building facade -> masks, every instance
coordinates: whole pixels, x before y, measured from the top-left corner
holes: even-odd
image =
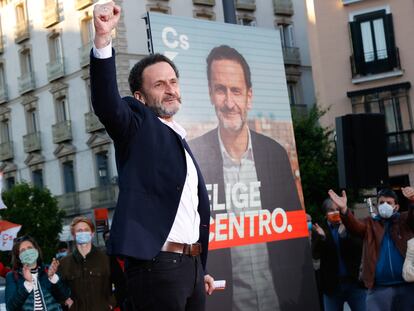
[[[353,113],[381,113],[385,115],[390,184],[394,187],[406,186],[414,183],[414,157],[412,143],[413,123],[412,119],[413,107],[410,99],[413,95],[411,84],[414,78],[414,58],[411,52],[413,44],[411,39],[414,26],[414,3],[409,1],[365,0],[346,0],[322,1],[306,0],[308,16],[308,26],[312,66],[317,104],[321,107],[330,109],[322,119],[323,125],[334,127],[335,117]]]
[[[74,215],[91,213],[94,208],[107,208],[111,211],[115,207],[117,194],[117,176],[113,145],[110,139],[92,111],[90,103],[89,70],[89,57],[93,36],[93,0],[1,0],[0,8],[0,169],[3,173],[6,187],[11,188],[15,183],[25,181],[41,187],[47,187],[58,199],[60,207],[66,211],[68,222]],[[240,24],[279,29],[282,37],[288,86],[292,105],[302,107],[313,104],[313,89],[305,28],[306,14],[304,5],[292,0],[257,1],[237,0],[235,4],[237,19]],[[123,11],[119,25],[113,35],[113,44],[117,54],[118,85],[122,95],[129,95],[127,77],[133,64],[148,53],[145,23],[141,17],[148,11],[219,21],[224,21],[222,4],[220,0],[146,1],[120,0],[116,3],[121,6]],[[300,30],[294,34],[296,22]]]

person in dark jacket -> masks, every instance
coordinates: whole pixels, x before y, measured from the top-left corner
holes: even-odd
[[[361,261],[362,247],[362,240],[358,237],[349,234],[342,223],[337,205],[329,198],[323,202],[322,207],[326,220],[319,225],[316,222],[313,227],[312,244],[312,253],[314,259],[320,259],[320,284],[323,295],[323,302],[325,311],[343,311],[345,302],[347,302],[353,311],[366,310],[366,290],[358,280],[359,270]]]
[[[59,263],[54,259],[46,272],[46,266],[42,266],[41,251],[38,245],[34,239],[28,236],[24,236],[15,240],[12,251],[12,257],[13,269],[6,276],[6,286],[5,297],[7,310],[11,311],[16,310],[30,311],[35,310],[42,310],[55,311],[62,310],[58,301],[66,299],[70,296],[70,291],[64,284],[56,273]]]
[[[95,228],[92,222],[87,218],[83,216],[79,216],[74,218],[71,224],[71,232],[76,242],[76,246],[72,253],[62,259],[59,269],[59,274],[64,282],[67,283],[71,290],[71,297],[64,302],[71,311],[100,311],[111,310],[115,305],[115,301],[112,292],[111,286],[109,257],[103,252],[97,248],[91,243],[95,232]]]

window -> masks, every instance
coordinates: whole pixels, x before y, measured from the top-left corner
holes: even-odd
[[[6,189],[9,190],[15,185],[15,177],[13,176],[9,176],[11,177],[6,177]]]
[[[350,23],[350,29],[352,44],[353,54],[351,58],[352,62],[352,70],[353,76],[360,75],[375,74],[390,71],[400,67],[398,51],[395,44],[393,25],[392,14],[386,14],[386,9],[359,15],[355,15]]]
[[[68,115],[67,102],[66,97],[59,97],[61,98],[57,98],[55,103],[56,107],[56,115],[57,123],[63,122],[69,120]]]
[[[26,111],[27,134],[28,133],[36,133],[38,130],[38,115],[37,110],[33,109],[32,109],[28,111]]]
[[[282,47],[293,47],[295,46],[294,39],[294,34],[293,25],[291,24],[279,24],[278,26],[279,28],[281,40]]]
[[[64,192],[67,193],[75,192],[76,191],[75,182],[74,170],[73,161],[67,161],[62,164],[63,170],[64,188]]]
[[[18,4],[17,4],[15,8],[16,16],[16,22],[17,24],[22,23],[26,23],[26,17],[25,6],[23,2],[22,2]]]
[[[20,65],[22,77],[28,75],[32,73],[32,66],[31,53],[30,49],[26,48],[27,49],[22,49],[20,52]]]
[[[37,169],[32,171],[32,181],[34,186],[39,188],[43,188],[44,184],[43,183],[43,173],[41,169]]]
[[[408,95],[409,83],[402,83],[378,88],[349,92],[347,96],[351,98],[354,113],[381,113],[385,115],[387,138],[388,156],[394,156],[408,154],[413,154],[412,141],[412,119]]]
[[[5,76],[4,63],[1,63],[0,61],[0,103],[4,102],[8,100],[7,87]]]
[[[110,181],[109,171],[108,162],[108,157],[107,152],[101,152],[96,154],[96,163],[98,179],[98,185],[100,186],[104,186],[109,185]]]
[[[294,106],[298,104],[297,95],[297,89],[296,84],[292,83],[288,83],[287,85],[288,89],[289,101],[291,106]]]
[[[53,63],[57,62],[61,62],[63,57],[61,37],[59,33],[53,33],[53,34],[49,36],[48,42],[49,48],[49,54],[50,62]]]
[[[91,16],[86,18],[84,18],[81,22],[81,33],[82,45],[84,45],[84,46],[88,45],[92,42],[94,34],[92,20]]]
[[[6,119],[0,122],[0,137],[1,143],[6,143],[11,141],[10,126],[10,121]]]

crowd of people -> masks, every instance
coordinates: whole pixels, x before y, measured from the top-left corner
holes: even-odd
[[[322,209],[325,216],[323,223],[313,223],[308,217],[308,228],[310,232],[313,259],[316,263],[315,268],[315,274],[320,295],[321,309],[328,311],[344,310],[344,304],[348,303],[351,310],[363,311],[414,310],[414,265],[414,207],[410,206],[408,211],[401,212],[397,195],[393,190],[385,188],[379,191],[377,195],[377,212],[361,220],[357,219],[347,205],[347,197],[344,190],[340,196],[330,189],[329,196],[322,204]],[[406,187],[401,190],[407,199],[414,204],[414,188]]]

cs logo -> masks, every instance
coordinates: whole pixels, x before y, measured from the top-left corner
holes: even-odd
[[[183,34],[179,35],[176,30],[172,27],[165,27],[162,32],[162,41],[163,43],[167,48],[175,50],[175,49],[180,48],[178,49],[188,50],[190,46],[188,40],[189,40],[187,35]],[[178,55],[178,52],[174,51],[166,51],[164,52],[165,56],[166,56],[172,60]]]

